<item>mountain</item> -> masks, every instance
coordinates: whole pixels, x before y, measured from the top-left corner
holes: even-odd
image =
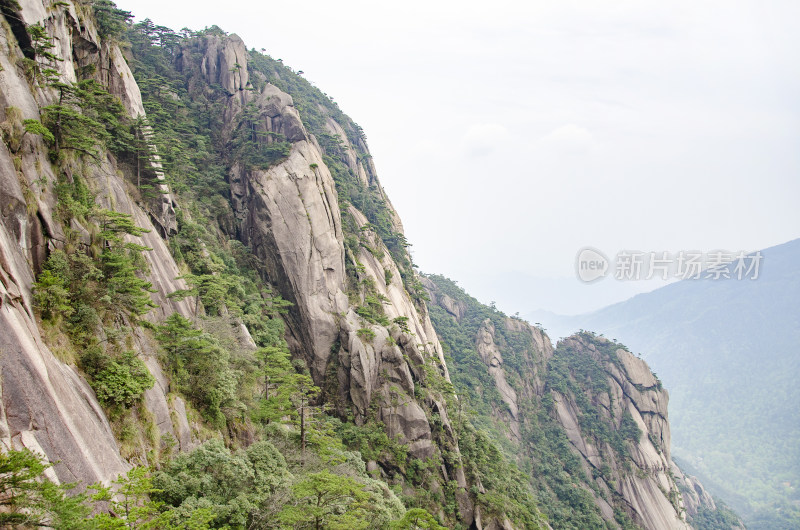
[[[62,528],[608,528],[738,527],[738,519],[711,499],[696,480],[683,474],[670,460],[667,395],[645,365],[620,346],[590,334],[579,334],[554,348],[541,330],[480,305],[442,278],[427,279],[415,271],[400,220],[380,184],[363,132],[332,100],[279,60],[246,48],[241,39],[216,27],[178,33],[147,20],[136,24],[110,1],[3,0],[0,57],[0,364],[2,388],[0,403],[0,487],[4,492],[0,524]]]
[[[613,526],[653,528],[685,528],[688,521],[694,528],[734,528],[740,523],[724,506],[718,507],[695,478],[686,475],[672,462],[670,454],[670,429],[667,417],[668,393],[643,361],[630,353],[624,346],[589,332],[581,332],[559,342],[555,349],[543,329],[479,303],[448,278],[431,275],[423,281],[430,294],[430,315],[452,364],[451,378],[460,391],[460,398],[475,408],[473,423],[480,427],[533,477],[539,504],[556,527],[567,528],[594,528],[609,524]]]
[[[532,316],[558,336],[565,336],[578,329],[591,329],[622,341],[648,361],[671,392],[670,416],[673,429],[674,455],[705,482],[709,489],[747,517],[750,528],[797,528],[800,503],[800,414],[794,405],[800,397],[795,380],[800,371],[800,282],[795,265],[800,257],[800,239],[763,250],[759,277],[755,280],[683,281],[585,315],[565,318],[541,313]]]

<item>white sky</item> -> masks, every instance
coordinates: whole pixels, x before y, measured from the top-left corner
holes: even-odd
[[[482,301],[494,300],[510,314],[542,308],[564,313],[585,312],[655,286],[644,282],[621,284],[610,279],[588,287],[574,278],[574,258],[579,248],[590,245],[612,256],[622,249],[661,250],[702,249],[756,250],[800,237],[800,3],[793,0],[729,1],[505,1],[352,1],[258,2],[250,0],[119,0],[119,6],[160,25],[198,29],[215,24],[299,71],[332,97],[365,130],[383,184],[401,215],[420,270],[448,275]]]

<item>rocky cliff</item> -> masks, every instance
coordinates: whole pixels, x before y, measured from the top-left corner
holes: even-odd
[[[307,374],[318,391],[308,392],[313,407],[338,421],[342,443],[360,451],[372,476],[404,494],[410,505],[424,506],[449,526],[465,528],[547,528],[541,507],[556,528],[564,522],[634,524],[649,528],[680,528],[699,507],[713,504],[700,486],[671,463],[665,393],[644,363],[620,347],[589,335],[571,338],[555,349],[541,329],[478,307],[461,293],[419,276],[413,267],[399,218],[382,189],[362,131],[332,101],[281,62],[247,49],[241,39],[215,28],[181,35],[147,22],[131,27],[110,5],[39,0],[3,1],[0,63],[0,214],[0,363],[2,387],[0,438],[5,449],[28,447],[54,463],[49,478],[57,482],[107,483],[133,465],[158,465],[174,451],[189,451],[207,438],[222,437],[231,447],[250,445],[266,428],[256,412],[273,387],[255,381],[269,354],[288,346],[296,374]],[[176,337],[180,331],[202,356],[194,365]],[[582,359],[591,359],[596,372],[586,372]]]
[[[228,174],[232,212],[235,219],[229,233],[248,247],[260,262],[260,272],[292,305],[286,320],[294,353],[306,361],[316,384],[324,385],[326,377],[335,377],[336,394],[329,396],[343,414],[351,414],[358,425],[368,421],[372,404],[374,416],[385,424],[389,436],[408,446],[410,454],[427,460],[437,452],[426,408],[440,410],[447,429],[439,443],[456,448],[441,397],[431,396],[423,407],[414,396],[414,384],[425,380],[424,368],[431,365],[447,380],[448,375],[441,348],[424,306],[414,301],[405,286],[399,265],[364,213],[351,204],[342,204],[330,169],[326,163],[327,152],[304,125],[292,97],[267,81],[264,73],[254,69],[258,88],[250,83],[248,53],[238,36],[208,35],[188,41],[176,55],[177,68],[186,78],[190,98],[206,86],[220,85],[225,93],[220,135],[231,139],[245,127],[268,139],[280,138],[290,144],[286,158],[264,169],[233,160]],[[355,146],[339,124],[323,109],[326,131],[338,139],[343,169],[385,201],[363,142]],[[444,461],[464,489],[467,485],[457,470],[460,466],[457,455],[454,461]],[[392,232],[402,234],[396,215],[386,201]],[[348,232],[359,237],[355,244],[345,245]]]
[[[442,333],[444,344],[455,358],[455,382],[462,385],[473,398],[491,404],[484,412],[487,423],[492,424],[508,441],[522,468],[530,468],[534,475],[547,476],[553,463],[570,471],[571,489],[550,479],[540,480],[540,488],[553,494],[549,500],[545,495],[544,510],[555,524],[599,525],[597,517],[611,524],[632,524],[645,528],[688,528],[701,510],[717,510],[714,501],[695,478],[684,475],[671,459],[667,392],[644,361],[630,353],[624,346],[586,331],[563,340],[554,349],[547,335],[539,328],[478,303],[445,277],[433,276],[423,281],[429,292],[434,324]],[[573,513],[563,514],[559,505],[565,502],[573,508]],[[582,489],[583,501],[576,500],[572,488]],[[471,340],[471,349],[462,345]]]
[[[142,243],[154,249],[147,256],[161,314],[175,310],[190,311],[188,304],[176,304],[165,298],[168,293],[185,286],[178,278],[178,269],[153,224],[169,222],[136,205],[126,192],[128,186],[109,157],[85,168],[52,166],[44,140],[33,134],[25,134],[24,120],[41,120],[40,109],[58,101],[57,91],[37,85],[32,72],[45,66],[43,59],[32,54],[26,27],[44,27],[56,58],[48,64],[65,83],[77,82],[77,72],[88,65],[100,65],[95,74],[123,103],[132,116],[143,113],[139,90],[118,48],[100,40],[91,19],[82,14],[81,6],[24,1],[3,4],[2,53],[0,57],[0,104],[4,141],[1,148],[0,202],[4,208],[0,249],[3,332],[0,336],[0,367],[2,371],[2,409],[0,413],[0,430],[5,447],[26,447],[45,455],[54,465],[54,477],[63,482],[107,481],[130,466],[121,456],[111,426],[89,387],[67,358],[59,359],[53,341],[47,342],[33,306],[32,289],[34,280],[49,252],[65,246],[69,237],[58,217],[58,200],[55,188],[61,172],[81,171],[98,193],[98,201],[135,216],[137,224],[150,231],[142,239]],[[163,394],[151,398],[155,412],[170,417]],[[83,229],[78,225],[72,225],[76,232]],[[165,423],[163,429],[172,430],[172,426]]]
[[[236,35],[210,34],[185,40],[173,53],[171,67],[183,84],[179,98],[202,99],[213,106],[221,146],[233,141],[244,129],[268,143],[280,142],[287,150],[275,164],[253,164],[233,156],[226,160],[227,199],[217,232],[244,243],[258,263],[260,278],[290,302],[286,337],[295,357],[304,360],[315,383],[330,392],[324,398],[357,424],[381,421],[391,439],[407,447],[413,458],[439,461],[443,469],[434,483],[455,480],[460,518],[470,523],[473,509],[442,394],[431,389],[423,399],[414,388],[429,386],[432,376],[449,379],[441,348],[424,306],[413,299],[407,286],[416,280],[403,246],[390,250],[362,210],[341,200],[329,165],[352,176],[357,185],[380,202],[391,236],[402,238],[402,226],[380,187],[365,143],[348,120],[336,119],[322,106],[323,130],[336,140],[336,151],[324,149],[304,125],[290,95],[268,82],[264,71],[255,70],[245,45]],[[121,101],[129,119],[146,118],[142,96],[127,62],[114,40],[102,38],[87,5],[30,1],[4,3],[0,87],[4,141],[0,154],[3,214],[0,262],[2,266],[2,401],[0,429],[4,446],[33,448],[55,464],[51,478],[64,482],[107,482],[129,467],[126,458],[145,463],[147,439],[133,440],[120,454],[119,438],[67,347],[60,356],[57,347],[70,341],[41,323],[31,295],[36,277],[52,251],[91,247],[94,234],[77,220],[59,216],[58,182],[80,180],[90,191],[97,206],[129,215],[142,232],[125,237],[146,249],[141,269],[152,286],[154,307],[144,318],[157,325],[174,312],[195,320],[203,314],[203,304],[193,297],[169,298],[171,294],[191,290],[181,277],[185,272],[168,248],[169,238],[177,232],[175,208],[184,216],[165,184],[157,151],[134,172],[130,160],[106,150],[95,156],[54,159],[45,138],[27,132],[24,123],[45,121],[43,108],[59,103],[65,86],[92,79]],[[183,450],[192,447],[199,425],[187,417],[184,399],[172,389],[156,358],[159,347],[150,333],[130,318],[122,318],[97,333],[131,332],[128,341],[153,375],[156,383],[146,392],[142,414],[157,427],[161,438],[169,434]],[[141,193],[142,173],[154,180],[160,193],[154,198]],[[29,40],[33,26],[43,29],[38,47]],[[242,344],[252,343],[247,328],[239,324]],[[152,129],[145,125],[141,136],[153,139]],[[436,411],[436,434],[430,425]],[[52,66],[48,80],[41,73]]]

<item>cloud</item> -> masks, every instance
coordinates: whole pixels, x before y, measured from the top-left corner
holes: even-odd
[[[490,11],[479,0],[410,1],[399,11],[391,5],[361,0],[308,0],[308,16],[287,18],[264,32],[264,20],[274,16],[274,5],[253,0],[229,0],[224,11],[213,0],[116,0],[122,8],[174,28],[216,25],[240,35],[249,47],[268,49],[332,96],[366,131],[382,183],[400,213],[421,269],[463,278],[466,289],[493,294],[496,288],[518,289],[514,282],[494,286],[488,279],[512,266],[538,277],[571,275],[576,248],[589,244],[604,248],[643,246],[650,248],[764,248],[799,236],[800,214],[794,199],[800,192],[800,155],[796,148],[799,133],[800,33],[796,31],[800,2],[792,0],[727,0],[662,2],[569,0],[563,2],[498,0]],[[670,215],[653,215],[654,203],[670,204]],[[589,311],[594,291],[583,291]],[[520,297],[514,301],[523,311],[525,301]]]
[[[550,151],[554,151],[560,154],[587,154],[595,150],[597,145],[594,135],[588,129],[574,124],[570,123],[558,127],[542,137],[536,142],[540,148]]]
[[[508,139],[508,131],[503,125],[496,123],[481,123],[469,126],[462,137],[462,141],[465,149],[469,156],[478,157],[482,157],[491,154]]]

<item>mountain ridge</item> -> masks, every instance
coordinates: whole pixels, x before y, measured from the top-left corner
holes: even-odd
[[[763,257],[758,280],[688,281],[676,283],[586,315],[563,318],[539,313],[536,317],[559,335],[569,333],[575,328],[593,329],[622,340],[644,356],[677,394],[672,406],[677,454],[703,476],[714,493],[726,499],[758,528],[780,524],[785,516],[791,521],[796,496],[791,486],[796,480],[796,448],[788,441],[793,439],[794,412],[785,405],[793,401],[792,377],[800,368],[792,357],[800,327],[797,317],[797,282],[793,276],[793,264],[800,250],[800,239],[761,250]],[[715,454],[703,456],[702,446],[717,440]],[[770,458],[761,450],[770,446]]]
[[[460,366],[448,362],[428,305],[425,279],[415,271],[399,219],[379,183],[362,131],[336,104],[281,62],[246,48],[242,40],[215,27],[180,34],[147,21],[131,26],[128,15],[106,0],[89,3],[8,0],[3,3],[5,53],[0,52],[3,144],[0,154],[2,312],[0,437],[5,450],[34,450],[52,464],[47,476],[50,481],[108,484],[132,468],[127,480],[152,480],[139,503],[161,502],[160,509],[143,517],[167,517],[181,528],[212,510],[204,525],[304,527],[307,523],[383,528],[422,519],[454,528],[567,528],[582,516],[594,526],[687,527],[681,505],[716,509],[710,498],[683,493],[669,471],[670,463],[617,412],[594,426],[617,447],[601,449],[615,465],[608,482],[585,481],[578,501],[570,494],[578,482],[537,490],[527,462],[501,451],[504,441],[473,426],[449,374]],[[497,426],[492,417],[511,419],[507,429],[520,441],[526,437],[524,417],[541,417],[548,429],[534,433],[555,444],[565,443],[566,424],[584,421],[578,405],[601,395],[572,371],[582,365],[529,325],[507,321],[492,313],[503,327],[482,327],[480,378],[495,387],[503,403],[473,404],[491,413],[475,421]],[[544,371],[551,355],[561,355],[562,408],[539,407],[539,391],[527,386],[527,403],[517,404],[514,375],[500,367],[514,361]],[[320,487],[345,492],[328,509],[315,512],[309,491]],[[563,447],[563,457],[577,474],[591,461],[602,469],[600,457]],[[638,456],[641,473],[653,461],[652,478],[639,477],[623,465]],[[523,342],[520,351],[496,342],[505,329]],[[575,338],[585,359],[599,339]],[[602,496],[626,499],[613,508]],[[579,433],[568,443],[577,448],[585,437]],[[652,422],[664,434],[666,417]],[[625,495],[610,485],[624,481]]]

